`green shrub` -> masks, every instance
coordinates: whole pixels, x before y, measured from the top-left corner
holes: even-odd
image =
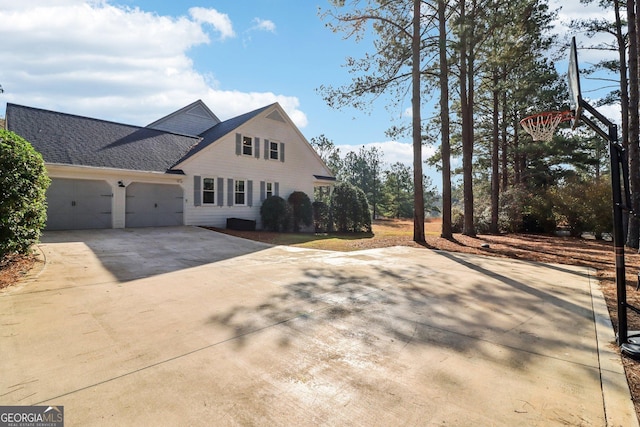
[[[551,190],[551,196],[554,206],[554,212],[559,223],[569,228],[572,236],[580,236],[584,231],[594,232],[597,237],[601,236],[603,232],[611,232],[613,227],[611,187],[606,176],[598,180],[585,180],[573,179]]]
[[[290,207],[292,224],[294,232],[299,232],[302,225],[309,226],[312,224],[312,217],[313,215],[311,202],[306,193],[299,191],[293,191],[288,198],[288,202]]]
[[[464,222],[464,213],[460,206],[453,206],[452,209],[452,232],[457,233],[461,233],[463,228]]]
[[[330,213],[336,228],[340,232],[350,232],[371,231],[371,215],[366,197],[362,191],[347,183],[343,182],[335,186],[332,193],[331,200]]]
[[[284,199],[278,196],[269,196],[263,203],[260,209],[260,213],[264,230],[279,232],[282,231],[287,231],[290,219],[288,204]]]
[[[46,202],[45,193],[51,181],[47,176],[42,156],[24,139],[12,132],[0,129],[0,260],[10,253],[26,254],[33,243],[37,242],[46,223]]]
[[[547,191],[544,191],[539,194],[530,194],[528,198],[528,202],[525,207],[525,211],[523,214],[522,227],[525,232],[550,234],[554,232],[556,228],[556,223],[553,212],[554,205],[552,200]]]
[[[356,188],[356,191],[358,199],[359,209],[357,213],[358,217],[356,223],[357,221],[358,227],[357,225],[358,230],[353,231],[359,231],[361,230],[370,233],[372,232],[371,219],[371,212],[369,204],[365,192],[359,188]]]
[[[314,228],[316,232],[326,232],[330,231],[330,220],[329,205],[321,201],[314,201],[312,204]]]

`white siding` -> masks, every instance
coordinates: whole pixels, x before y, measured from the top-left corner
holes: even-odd
[[[205,225],[225,227],[227,218],[238,218],[256,220],[260,229],[260,181],[279,183],[279,196],[285,199],[294,191],[302,191],[313,199],[315,175],[327,176],[331,175],[313,149],[292,123],[265,118],[275,110],[269,108],[262,115],[251,120],[183,163],[180,167],[185,173],[185,225]],[[193,181],[194,176],[224,179],[224,204],[220,208],[217,204],[194,206]],[[252,192],[253,206],[228,206],[228,179],[240,179],[253,181]],[[260,157],[236,155],[236,133],[260,138]],[[264,159],[264,139],[284,144],[285,161]]]

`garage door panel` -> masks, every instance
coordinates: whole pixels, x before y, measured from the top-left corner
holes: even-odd
[[[161,184],[133,183],[127,186],[126,209],[126,227],[176,226],[183,224],[183,190],[179,185]]]
[[[80,229],[94,229],[111,228],[112,223],[111,217],[112,195],[110,186],[106,181],[53,178],[47,193],[47,220],[46,229],[51,230]]]

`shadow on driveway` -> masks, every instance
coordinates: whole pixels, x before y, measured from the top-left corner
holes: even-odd
[[[82,252],[87,250],[91,252],[83,256],[88,267],[94,258],[120,282],[125,282],[195,267],[257,252],[271,247],[271,245],[234,237],[197,227],[159,227],[157,228],[142,228],[95,230],[45,231],[41,240],[41,248],[53,258],[57,256],[82,256]],[[59,245],[61,253],[56,253]]]

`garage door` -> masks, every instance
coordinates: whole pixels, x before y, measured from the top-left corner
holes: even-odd
[[[53,178],[51,184],[46,193],[48,208],[46,230],[92,229],[112,228],[112,217],[111,213],[112,199],[112,193],[111,186],[105,181]]]
[[[125,227],[175,226],[183,224],[183,192],[181,187],[177,185],[161,184],[133,183],[127,186]]]

